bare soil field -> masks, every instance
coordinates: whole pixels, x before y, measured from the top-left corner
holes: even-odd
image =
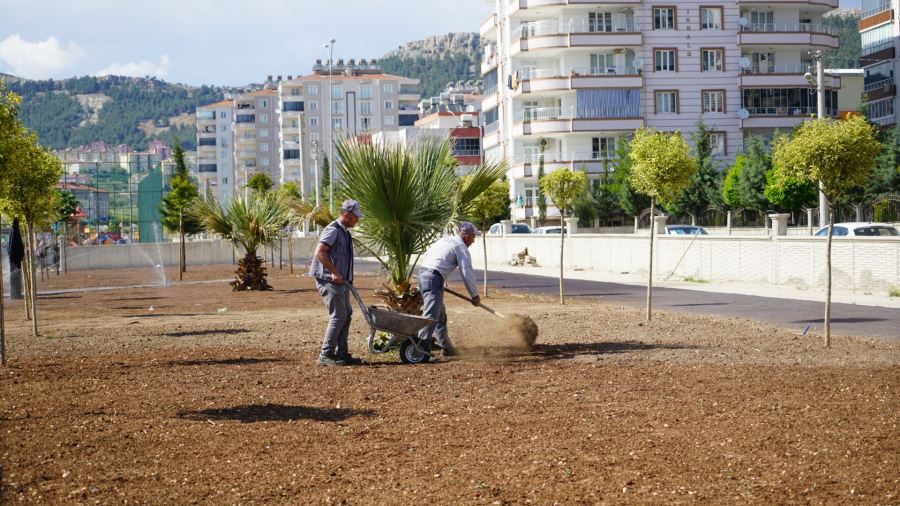
[[[271,292],[233,293],[227,283],[232,265],[191,267],[184,282],[167,286],[52,293],[38,299],[41,337],[31,337],[21,301],[6,302],[9,363],[0,373],[0,504],[98,504],[123,503],[482,504],[827,503],[900,504],[900,342],[837,336],[832,350],[823,350],[821,338],[750,321],[661,312],[644,325],[641,309],[580,299],[563,307],[551,300],[495,292],[487,302],[498,311],[529,314],[541,328],[537,344],[529,351],[511,349],[496,318],[463,302],[449,299],[450,332],[464,355],[417,366],[402,365],[396,353],[373,356],[365,351],[366,327],[357,311],[351,331],[351,351],[367,361],[361,366],[322,368],[314,365],[327,316],[311,278],[270,268]],[[37,282],[42,291],[157,282],[152,269],[77,272]],[[367,302],[381,279],[368,274],[356,280]]]

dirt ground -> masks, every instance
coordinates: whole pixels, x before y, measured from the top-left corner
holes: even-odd
[[[642,324],[642,309],[580,299],[563,307],[550,300],[500,292],[488,300],[496,310],[529,314],[541,328],[537,346],[526,352],[512,350],[496,318],[463,302],[449,301],[450,329],[464,356],[417,366],[402,365],[396,353],[369,355],[364,345],[366,330],[357,310],[351,332],[352,353],[367,359],[363,366],[322,368],[314,364],[326,320],[324,308],[310,278],[271,268],[272,292],[231,293],[229,266],[191,267],[184,282],[167,286],[55,293],[39,297],[40,337],[31,337],[21,302],[6,302],[9,366],[0,370],[0,504],[212,503],[397,504],[420,502],[436,504],[763,503],[899,504],[900,492],[900,342],[837,336],[832,350],[823,350],[821,338],[748,321],[659,312],[651,324]],[[149,284],[160,281],[153,269],[79,272],[38,282],[41,290]],[[380,278],[360,275],[356,283],[369,303]]]

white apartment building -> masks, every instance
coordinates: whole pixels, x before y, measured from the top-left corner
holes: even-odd
[[[239,95],[234,98],[233,129],[233,144],[235,189],[241,189],[253,174],[260,172],[267,174],[277,187],[280,180],[280,153],[279,126],[277,114],[278,92],[274,89],[263,89]]]
[[[338,59],[333,66],[318,59],[311,74],[283,80],[278,77],[278,116],[279,138],[282,144],[277,182],[293,181],[299,186],[302,195],[312,195],[315,189],[316,168],[322,164],[326,156],[331,156],[329,148],[333,141],[356,136],[367,136],[379,131],[396,131],[403,127],[412,126],[418,118],[419,80],[384,74],[375,61]]]
[[[688,137],[701,117],[713,132],[711,144],[724,163],[731,163],[749,134],[770,135],[776,129],[789,129],[815,113],[816,97],[803,76],[811,62],[809,51],[835,49],[839,39],[822,25],[822,15],[837,7],[837,0],[804,0],[689,2],[625,0],[601,2],[578,0],[496,0],[494,12],[481,23],[480,32],[487,44],[481,68],[484,81],[484,153],[487,160],[506,158],[512,164],[509,173],[514,220],[537,216],[537,172],[542,157],[546,173],[562,167],[585,169],[592,179],[609,170],[618,144],[642,126],[665,130],[679,130]],[[836,115],[839,76],[826,78],[826,115]],[[547,216],[559,216],[550,205]]]
[[[199,181],[199,190],[203,195],[208,191],[212,191],[219,201],[223,202],[229,199],[233,193],[235,181],[233,142],[233,129],[232,125],[234,108],[234,100],[224,100],[215,103],[203,106],[197,108],[196,115],[198,136],[197,143],[197,162],[195,175]]]
[[[861,52],[861,63],[864,69],[864,91],[870,119],[877,124],[884,126],[896,125],[900,120],[900,110],[897,106],[898,96],[896,81],[900,67],[898,56],[900,52],[900,0],[863,0],[861,17],[859,24],[862,45]]]

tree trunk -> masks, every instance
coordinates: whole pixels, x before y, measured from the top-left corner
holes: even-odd
[[[829,223],[828,233],[826,247],[826,270],[827,274],[824,324],[825,344],[826,348],[831,348],[830,322],[831,306],[832,275],[831,258],[832,248],[833,224]],[[827,209],[830,217],[832,214],[832,205],[829,199]]]
[[[560,276],[559,280],[560,300],[561,305],[565,305],[564,294],[564,263],[563,265],[564,257],[564,241],[565,237],[564,218],[565,217],[564,210],[560,209],[560,217],[561,229],[560,234],[561,238],[560,259]]]
[[[25,312],[25,317],[26,321],[31,320],[31,309],[30,286],[31,285],[30,266],[31,259],[29,253],[29,239],[26,226],[26,232],[22,236],[24,243],[25,254],[23,258],[21,271],[23,292],[25,302],[24,306]]]
[[[26,222],[29,245],[27,252],[29,258],[30,276],[30,288],[31,314],[32,328],[32,333],[35,337],[39,335],[38,332],[36,304],[36,277],[35,273],[34,236],[33,225],[32,221],[28,220]]]
[[[5,366],[6,360],[5,325],[4,314],[3,277],[2,254],[0,251],[0,366]],[[2,214],[0,214],[0,230],[2,230]]]
[[[650,220],[650,234],[649,257],[648,279],[647,288],[647,300],[646,314],[645,318],[647,322],[651,322],[652,294],[653,259],[653,253],[655,233],[655,198],[651,197]]]
[[[267,290],[271,289],[267,282],[265,259],[256,256],[255,252],[248,252],[245,256],[239,260],[236,275],[236,279],[230,283],[234,291],[251,290]]]
[[[488,265],[487,260],[488,258],[486,246],[486,239],[487,229],[483,230],[482,229],[483,252],[484,261],[483,284],[483,292],[485,297],[489,296],[488,295],[488,285],[487,281],[488,269]]]
[[[290,273],[294,274],[293,263],[293,235],[292,231],[290,232],[288,245],[289,265]]]
[[[67,275],[67,247],[69,230],[68,225],[68,221],[64,222],[65,231],[65,235],[64,239],[61,254],[62,252],[63,273]]]
[[[180,240],[179,257],[179,281],[183,280],[183,274],[185,271],[185,258],[184,235],[183,217],[179,213],[179,236]]]

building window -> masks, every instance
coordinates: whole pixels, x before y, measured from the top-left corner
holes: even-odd
[[[655,114],[673,113],[677,113],[677,91],[657,91],[655,94]]]
[[[338,130],[342,129],[342,118],[333,118],[332,123],[333,128]]]
[[[222,137],[220,140],[220,147],[222,147],[223,148],[228,146],[227,138],[226,137]]]
[[[724,49],[701,49],[701,71],[720,71],[724,70],[723,57]]]
[[[319,94],[319,89],[318,85],[308,85],[307,87],[306,85],[306,90],[307,94],[311,96],[315,96]]]
[[[267,129],[259,129],[259,137],[268,137],[269,135],[269,130]]]
[[[367,117],[363,117],[362,119],[361,117],[361,130],[364,131],[369,131],[371,128],[371,118]]]
[[[334,99],[338,99],[342,98],[343,94],[341,86],[332,86],[331,91],[331,97]]]
[[[284,150],[283,151],[283,158],[286,160],[295,159],[299,159],[300,157],[300,150],[298,149],[286,149]]]
[[[726,132],[710,132],[708,140],[708,149],[710,150],[710,154],[714,156],[724,156],[726,153]]]
[[[394,88],[393,83],[385,83],[383,87],[383,92],[386,94],[393,94],[394,92]]]
[[[314,112],[318,110],[318,102],[316,101],[311,101],[313,102],[309,102],[309,110],[310,112]]]
[[[725,90],[714,90],[712,91],[702,91],[702,109],[703,113],[725,113]]]
[[[384,109],[387,110],[392,110],[393,108],[393,101],[384,101]]]
[[[291,88],[290,93],[291,96],[299,96],[302,94],[300,88]]]
[[[304,111],[304,102],[300,101],[292,101],[290,102],[283,102],[282,106],[284,111],[289,112],[300,112]]]
[[[268,151],[269,149],[269,144],[267,143],[260,143],[259,146],[259,150],[263,152]]]
[[[654,65],[656,71],[677,71],[677,49],[658,49],[654,51]]]
[[[255,115],[251,114],[238,114],[235,118],[235,122],[238,123],[254,123],[255,121]]]
[[[588,22],[588,32],[612,32],[612,12],[590,12]]]
[[[310,117],[309,120],[309,126],[312,127],[318,127],[319,121],[317,117]]]
[[[219,114],[219,118],[222,119],[226,119],[227,117],[227,113],[223,111],[222,110]]]
[[[364,115],[368,115],[372,114],[371,107],[371,101],[361,101],[360,104],[360,114]]]
[[[676,24],[675,15],[676,11],[675,7],[656,7],[653,9],[654,21],[654,29],[661,30],[672,30],[676,29]]]
[[[363,99],[371,99],[372,97],[372,86],[367,84],[363,84],[365,85],[360,85],[360,98]]]
[[[384,117],[384,125],[389,126],[395,125],[394,124],[394,117],[389,115]]]
[[[261,114],[260,117],[260,123],[268,123],[268,115],[266,114]]]
[[[228,178],[226,177],[224,178],[223,179],[223,184],[226,185],[228,184]]]
[[[894,116],[895,106],[895,99],[893,97],[876,101],[868,103],[869,113],[869,117],[872,119],[877,119]]]
[[[269,159],[267,158],[263,158],[260,160],[262,166],[265,167],[269,166]]]
[[[213,138],[204,138],[200,137],[198,143],[199,146],[216,146],[216,138],[212,137]]]
[[[332,101],[332,108],[331,113],[334,115],[343,115],[344,111],[344,105],[342,101]]]
[[[311,133],[310,136],[310,141],[313,142],[319,142],[320,140],[320,135],[317,133]]]
[[[722,28],[722,7],[700,7],[700,30],[718,30]]]
[[[263,109],[266,108],[267,108],[267,100],[260,100],[259,103],[259,108]]]
[[[600,138],[592,138],[592,159],[610,159],[615,157],[616,143],[616,139],[613,137],[604,137]]]
[[[746,30],[758,32],[767,32],[774,31],[775,27],[774,22],[774,11],[752,11],[750,14],[750,27],[744,27],[743,30]]]

